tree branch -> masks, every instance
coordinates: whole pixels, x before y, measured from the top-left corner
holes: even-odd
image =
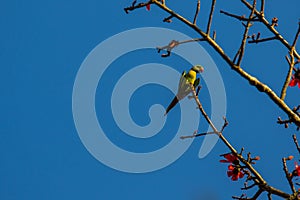
[[[256,200],[263,192],[262,188],[261,190],[260,188],[251,199]]]
[[[254,10],[255,14],[262,23],[271,31],[284,46],[290,51],[292,50],[292,45],[290,45],[276,29],[265,19],[264,14],[260,13],[257,9]],[[250,4],[245,0],[241,0],[241,2],[245,5],[251,10],[253,9],[252,5]],[[300,55],[297,52],[295,48],[293,51],[294,56],[298,59],[300,59]]]
[[[300,154],[300,147],[296,136],[294,133],[293,138],[293,140],[295,144],[299,154]]]
[[[240,21],[259,21],[259,19],[251,18],[246,18],[245,15],[240,16],[238,15],[233,14],[222,10],[220,10],[220,13],[225,15],[239,20]]]
[[[256,6],[256,0],[253,0],[253,9],[252,9],[248,19],[250,19],[247,22],[244,33],[241,46],[240,45],[240,49],[239,52],[240,50],[239,57],[237,63],[238,66],[240,66],[242,59],[243,58],[246,45],[246,41],[248,37],[248,33],[251,25],[252,25],[250,20],[253,16],[254,14],[254,10]]]
[[[285,171],[286,179],[287,179],[291,189],[294,194],[296,191],[296,190],[292,181],[291,175],[289,174],[288,169],[286,164],[286,160],[290,160],[286,158],[282,158],[283,167],[284,173]]]
[[[209,20],[208,21],[206,34],[209,35],[210,35],[210,30],[212,22],[214,10],[215,8],[216,0],[212,0],[211,10],[210,11]]]
[[[196,8],[196,12],[194,17],[193,24],[196,24],[197,19],[200,9],[200,0],[198,0]]]
[[[290,195],[283,192],[282,191],[267,185],[267,183],[262,177],[254,168],[251,163],[248,162],[242,155],[237,152],[235,148],[231,145],[223,135],[221,132],[219,132],[205,111],[196,93],[195,89],[191,83],[190,86],[192,89],[193,98],[194,98],[197,105],[201,113],[210,126],[213,130],[214,133],[218,135],[218,136],[221,140],[227,147],[232,153],[234,155],[242,162],[245,166],[255,177],[258,181],[260,189],[264,190],[262,191],[267,191],[278,196],[285,197],[283,198],[288,198],[291,196]]]
[[[161,50],[165,50],[168,52],[165,54],[160,55],[163,57],[167,57],[171,55],[171,51],[174,50],[172,49],[182,44],[191,42],[204,41],[206,40],[202,38],[196,38],[194,39],[181,41],[173,40],[167,45],[162,47],[157,47],[158,52],[159,54]]]
[[[297,46],[296,45],[300,32],[300,21],[298,24],[298,28],[297,32],[295,36],[295,38],[292,45],[292,49],[293,49]]]
[[[256,39],[248,41],[248,43],[257,43],[255,44],[260,43],[273,40],[277,40],[277,37],[268,37],[270,38]]]
[[[128,11],[132,11],[136,9],[144,7],[152,3],[151,0],[145,3],[140,3],[136,5],[134,4],[136,4],[136,0],[134,0],[131,6],[124,8],[124,10],[126,13],[127,14],[130,12]]]
[[[292,52],[290,52],[290,56],[291,58],[290,60],[287,56],[285,57],[289,65],[289,70],[287,75],[283,86],[282,89],[280,98],[284,101],[284,100],[286,96],[286,92],[291,79],[292,74],[294,67],[294,56]]]
[[[152,0],[154,4],[155,4],[162,9],[184,23],[185,24],[190,27],[202,36],[215,50],[234,71],[244,78],[249,81],[250,85],[252,85],[256,87],[259,91],[263,92],[268,95],[270,99],[284,111],[287,115],[293,119],[294,123],[296,123],[299,127],[300,125],[300,117],[293,112],[285,103],[285,102],[280,99],[273,90],[266,85],[261,82],[256,78],[252,76],[246,72],[239,66],[235,65],[220,46],[210,37],[195,25],[183,17],[167,7],[159,3],[158,0]]]
[[[261,8],[260,12],[263,16],[264,14],[265,1],[263,0],[261,0]]]

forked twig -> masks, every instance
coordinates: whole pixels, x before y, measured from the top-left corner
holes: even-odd
[[[210,35],[210,30],[212,22],[214,12],[216,1],[217,0],[212,0],[212,5],[211,6],[209,18],[207,26],[206,34],[209,35]]]
[[[239,20],[240,21],[250,21],[255,22],[253,21],[258,21],[260,20],[255,17],[251,18],[246,18],[245,15],[241,15],[240,17],[240,15],[236,15],[222,10],[220,10],[220,13],[225,15]]]
[[[295,62],[294,61],[294,56],[292,52],[290,52],[290,57],[291,59],[288,58],[288,56],[285,57],[289,65],[289,70],[286,77],[284,84],[281,91],[281,95],[280,97],[284,102],[284,100],[286,96],[286,92],[291,79],[292,74],[294,67]]]
[[[293,140],[295,144],[299,154],[300,154],[300,147],[296,136],[294,133],[293,138]]]
[[[196,24],[197,19],[200,9],[200,3],[201,5],[200,0],[198,0],[197,4],[196,9],[195,15],[193,20],[193,24]]]
[[[206,40],[202,38],[196,38],[194,39],[181,41],[173,40],[167,45],[162,47],[157,47],[158,52],[159,54],[161,50],[166,50],[167,52],[166,54],[162,54],[161,57],[167,57],[171,55],[171,51],[176,47],[182,44],[191,42],[204,41]]]
[[[253,0],[253,9],[252,9],[248,19],[250,19],[247,22],[244,33],[241,46],[240,47],[239,51],[239,55],[237,63],[237,66],[240,66],[242,59],[243,58],[246,45],[246,42],[248,37],[248,33],[251,25],[252,25],[250,20],[253,16],[254,14],[254,10],[256,6],[256,0]]]
[[[289,160],[289,158],[282,158],[283,167],[284,173],[285,171],[286,178],[288,181],[290,187],[293,193],[297,192],[296,191],[295,187],[292,181],[292,177],[288,171],[287,164],[286,165],[286,160]]]
[[[248,43],[252,44],[250,43],[257,43],[255,44],[264,42],[268,41],[277,40],[277,37],[268,37],[270,38],[257,39],[248,41]]]
[[[262,23],[266,26],[283,45],[291,51],[292,49],[292,45],[289,44],[280,33],[276,30],[274,26],[272,26],[272,23],[269,23],[264,16],[264,14],[259,12],[256,8],[255,11],[254,9],[255,14]],[[252,10],[253,8],[251,4],[246,0],[241,0],[241,1],[248,9]],[[298,61],[300,59],[300,55],[298,54],[296,50],[293,51],[295,57],[296,57]]]

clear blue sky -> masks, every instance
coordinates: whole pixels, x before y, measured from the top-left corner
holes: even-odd
[[[150,12],[140,9],[128,15],[124,13],[123,8],[131,4],[131,1],[98,1],[94,0],[82,1],[39,1],[35,0],[21,1],[1,1],[0,23],[2,28],[0,33],[1,87],[0,163],[0,200],[20,200],[101,199],[162,199],[205,199],[212,195],[217,199],[228,199],[233,195],[241,195],[242,181],[232,182],[226,175],[227,166],[219,162],[219,155],[228,152],[220,141],[204,160],[197,157],[203,138],[197,138],[185,154],[173,164],[161,170],[144,174],[133,174],[116,171],[102,164],[89,153],[81,142],[74,124],[72,112],[72,91],[76,75],[83,61],[92,49],[109,37],[125,30],[142,27],[161,27],[174,29],[192,37],[197,37],[197,34],[176,20],[171,24],[162,23],[162,19],[167,15],[152,5]],[[227,117],[230,124],[224,133],[230,142],[238,149],[243,147],[261,158],[256,167],[270,184],[285,191],[290,192],[282,170],[281,157],[291,155],[297,155],[290,136],[296,132],[294,127],[287,129],[276,124],[277,116],[286,117],[265,95],[258,92],[228,67],[222,60],[207,44],[203,43],[203,47],[208,51],[218,67],[224,81],[227,98]],[[97,90],[96,99],[96,107],[99,119],[103,118],[103,127],[112,134],[107,136],[119,146],[132,151],[140,152],[154,150],[160,148],[174,137],[178,108],[166,123],[165,130],[161,131],[157,137],[143,140],[134,139],[123,134],[113,120],[108,99],[112,93],[106,92],[112,88],[111,83],[124,72],[139,64],[154,62],[166,64],[181,72],[190,67],[182,60],[175,56],[163,60],[154,50],[145,49],[122,57],[113,63],[103,80],[107,85],[103,92]],[[284,56],[289,52],[278,42],[272,41],[264,44],[248,46],[243,64],[247,70],[279,93],[288,69]],[[243,28],[240,22],[219,14],[220,9],[249,16],[239,1],[218,1],[212,28],[217,30],[217,40],[232,58],[239,46]],[[154,103],[160,103],[165,107],[172,98],[171,92],[155,85],[149,85],[137,91],[132,98],[130,109],[133,118],[139,125],[145,125],[149,122],[148,111],[143,105],[148,108]],[[266,13],[268,21],[275,16],[279,18],[279,29],[290,43],[293,40],[299,17],[299,0],[292,0],[287,3],[267,2]],[[168,1],[168,5],[192,20],[196,0],[191,2]],[[298,105],[300,90],[296,88],[288,88],[287,103],[292,106]],[[203,1],[198,22],[202,29],[206,24],[210,3]],[[204,86],[200,96],[210,112],[209,95]],[[261,26],[257,24],[249,33],[260,31],[263,37],[273,36]],[[207,126],[203,119],[198,130],[206,130]],[[161,96],[148,97],[158,92]],[[292,161],[288,167],[294,167]]]

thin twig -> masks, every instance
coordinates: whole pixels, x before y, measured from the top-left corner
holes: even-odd
[[[212,38],[215,42],[216,38],[216,31],[213,31],[213,36]]]
[[[229,123],[226,117],[223,117],[224,123],[222,127],[220,132],[223,133],[224,129],[229,125]]]
[[[179,138],[183,140],[184,139],[185,139],[198,137],[203,136],[214,134],[216,133],[214,132],[200,133],[196,133],[198,132],[194,133],[193,135],[187,136],[182,136]]]
[[[212,3],[209,17],[209,21],[208,21],[206,34],[209,35],[210,35],[210,30],[212,22],[214,12],[216,1],[217,0],[212,0]]]
[[[262,194],[264,190],[260,189],[259,189],[251,199],[255,200]]]
[[[268,200],[272,200],[272,195],[273,194],[269,193],[268,193],[267,197],[268,195]]]
[[[300,21],[298,24],[298,28],[297,32],[295,36],[295,38],[292,45],[292,49],[294,49],[296,45],[300,32]]]
[[[263,0],[261,0],[261,7],[260,12],[263,16],[264,14],[265,1]]]
[[[286,163],[287,158],[282,158],[283,165],[283,169],[285,173],[286,177],[286,179],[287,179],[291,189],[294,194],[296,191],[294,184],[293,184],[291,176],[289,172],[288,173],[288,169]]]
[[[253,185],[243,187],[243,188],[240,189],[242,190],[248,190],[258,185],[255,183],[251,184]]]
[[[277,37],[268,37],[270,38],[257,39],[253,40],[249,40],[248,43],[257,43],[255,44],[260,43],[273,40],[277,40]]]
[[[198,0],[196,8],[196,12],[194,17],[193,24],[196,24],[197,19],[200,9],[200,0]]]
[[[300,154],[300,147],[296,136],[294,133],[293,138],[293,139],[299,154]]]
[[[236,60],[240,54],[241,50],[240,47],[239,49],[235,55],[232,61],[234,63],[236,63]]]
[[[170,16],[163,19],[163,22],[171,23],[172,22],[171,18],[172,20],[173,16],[174,15],[170,15]]]
[[[230,13],[222,10],[220,10],[220,13],[230,17],[232,17],[239,20],[240,21],[259,21],[259,19],[254,18],[256,17],[251,18],[247,18],[243,15],[241,16]]]
[[[251,199],[247,198],[245,194],[243,194],[239,197],[235,196],[232,196],[233,199],[242,200],[249,200]]]
[[[243,58],[246,45],[246,43],[248,35],[249,30],[251,25],[251,21],[249,20],[248,19],[245,29],[243,37],[242,43],[240,47],[240,51],[237,63],[237,66],[240,66],[242,59]],[[251,19],[252,18],[254,14],[254,10],[256,6],[256,0],[253,0],[253,10],[252,8],[251,12],[249,16],[249,19]]]
[[[160,55],[163,57],[167,57],[171,55],[171,51],[174,50],[172,49],[182,44],[191,42],[204,41],[206,40],[202,38],[196,38],[194,39],[186,40],[182,41],[172,40],[168,45],[161,47],[156,47],[156,48],[158,51],[159,54],[161,50],[165,50],[168,52],[165,54]]]
[[[220,132],[219,133],[213,132],[197,133],[197,131],[194,132],[193,135],[187,136],[181,136],[180,139],[194,138],[197,137],[209,135],[214,134],[221,134],[228,125],[229,124],[226,118],[224,117],[223,116],[224,122],[224,123],[222,127]]]
[[[280,98],[284,101],[286,96],[286,92],[291,79],[292,74],[294,67],[294,56],[292,52],[290,54],[291,59],[290,60],[287,56],[285,57],[289,65],[289,70],[287,75],[283,86],[281,91],[281,95]]]
[[[136,9],[144,7],[152,3],[151,0],[145,3],[140,3],[136,5],[134,4],[136,4],[136,0],[134,1],[133,1],[132,5],[128,7],[124,8],[124,10],[126,13],[127,14],[130,12],[128,11],[132,11]]]

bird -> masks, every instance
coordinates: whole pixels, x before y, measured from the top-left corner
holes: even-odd
[[[183,71],[179,81],[178,90],[176,95],[173,99],[172,101],[167,108],[164,115],[167,115],[170,110],[181,100],[185,98],[192,90],[191,89],[190,84],[193,84],[194,88],[198,86],[200,82],[200,78],[196,78],[196,77],[198,73],[202,73],[204,70],[204,68],[200,65],[195,65],[190,69],[188,73],[185,72],[187,71]]]

